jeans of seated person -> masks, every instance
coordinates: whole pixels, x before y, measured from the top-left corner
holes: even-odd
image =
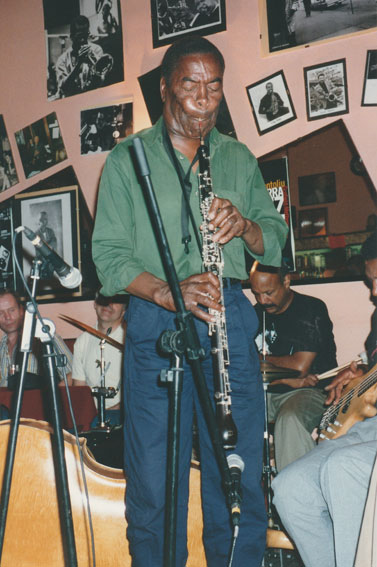
[[[272,483],[274,494],[274,502],[285,529],[293,540],[306,567],[353,567],[359,532],[371,473],[377,449],[377,416],[357,423],[344,435],[335,439],[322,441],[316,448],[288,466],[276,476]]]

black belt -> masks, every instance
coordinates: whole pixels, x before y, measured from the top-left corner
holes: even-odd
[[[223,284],[223,288],[230,288],[234,286],[237,286],[241,284],[241,280],[234,278],[229,278],[223,277],[222,280]]]

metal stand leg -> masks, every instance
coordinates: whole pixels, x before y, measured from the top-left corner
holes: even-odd
[[[180,418],[181,395],[183,383],[183,378],[182,357],[175,354],[175,366],[167,370],[161,371],[161,381],[167,383],[169,388],[169,420],[168,437],[166,499],[164,565],[166,567],[174,567],[176,554],[176,532],[177,510],[178,474],[179,450]]]
[[[263,383],[265,406],[265,416],[264,439],[264,456],[263,475],[266,493],[267,507],[267,511],[268,527],[271,528],[274,526],[274,521],[272,515],[272,492],[271,488],[272,476],[276,474],[276,468],[271,466],[271,450],[269,437],[268,424],[268,414],[267,393],[268,383],[264,382]]]
[[[60,513],[65,561],[69,567],[77,567],[77,559],[70,499],[67,472],[64,454],[64,441],[59,410],[56,381],[56,365],[54,349],[50,337],[54,335],[55,330],[53,322],[43,319],[44,326],[36,324],[34,307],[33,303],[28,303],[26,308],[21,348],[23,359],[18,388],[16,392],[16,402],[13,416],[11,420],[10,430],[3,481],[0,505],[0,563],[2,556],[12,477],[24,387],[25,374],[27,366],[28,356],[31,351],[31,344],[36,326],[35,336],[39,336],[44,344],[44,355],[49,378],[49,393],[51,408],[51,415],[54,432],[52,438]],[[34,281],[33,292],[35,298],[35,285],[36,277]]]

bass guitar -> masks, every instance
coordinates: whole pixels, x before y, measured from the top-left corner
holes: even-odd
[[[344,434],[357,422],[362,421],[366,418],[375,416],[377,412],[375,405],[377,401],[377,363],[367,374],[355,379],[345,388],[340,400],[325,411],[319,425],[319,442],[325,439],[333,439],[339,437]]]

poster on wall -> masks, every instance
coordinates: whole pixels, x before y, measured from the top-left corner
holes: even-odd
[[[362,106],[377,106],[377,50],[368,50],[367,54],[365,71],[363,91],[362,98]]]
[[[283,71],[281,71],[246,87],[247,92],[252,109],[258,132],[261,135],[266,133],[286,123],[296,119],[296,115],[287,85]]]
[[[57,117],[55,111],[45,117],[16,132],[15,136],[20,155],[26,178],[29,178],[65,160],[67,156]]]
[[[264,0],[265,4],[264,8],[267,16],[269,53],[277,51],[341,36],[353,32],[363,31],[377,27],[377,12],[375,4],[371,1],[327,0]]]
[[[283,265],[291,272],[295,271],[295,248],[291,209],[288,170],[288,163],[287,158],[280,158],[259,163],[259,167],[265,182],[266,188],[277,210],[287,223],[289,230],[286,243],[282,253]]]
[[[129,135],[133,133],[133,103],[130,101],[115,105],[111,105],[93,108],[81,112],[80,136],[81,140],[81,155],[88,155],[109,151],[119,142]]]
[[[179,38],[192,34],[199,35],[207,35],[226,30],[226,17],[225,0],[151,0],[152,31],[153,35],[153,48],[172,43]]]
[[[43,0],[45,36],[47,55],[47,97],[49,101],[67,97],[120,82],[124,80],[122,31],[120,5],[119,0],[95,0],[90,1],[74,0],[67,2],[59,0]]]
[[[313,120],[329,116],[338,115],[348,113],[348,98],[346,68],[345,59],[329,62],[304,68],[305,88],[306,98],[307,114],[308,120]]]
[[[8,137],[3,116],[0,113],[0,193],[18,183],[18,178]]]

